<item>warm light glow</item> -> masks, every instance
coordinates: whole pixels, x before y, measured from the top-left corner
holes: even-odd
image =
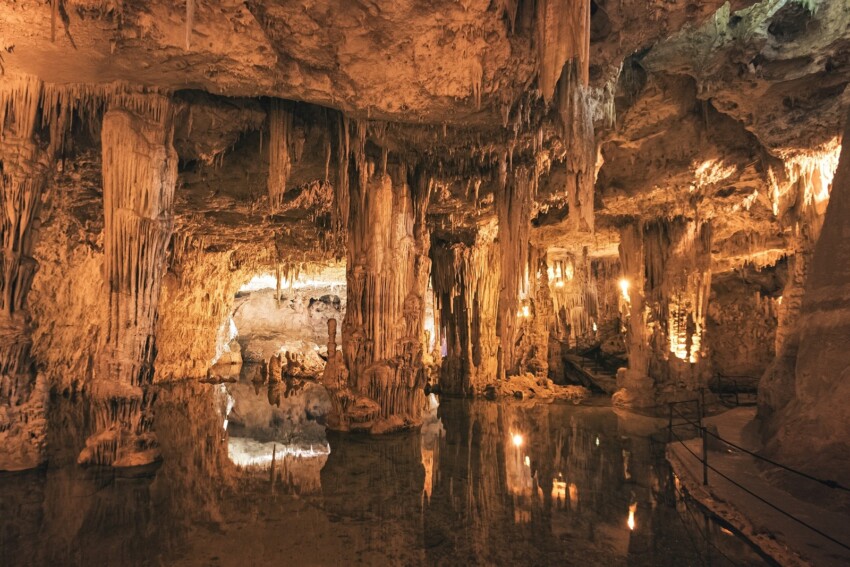
[[[636,526],[635,518],[635,514],[637,506],[637,503],[634,503],[629,506],[629,513],[627,522],[629,529],[633,531]]]
[[[524,444],[524,439],[522,435],[520,434],[513,434],[512,437],[512,441],[515,447],[520,447]]]
[[[593,333],[598,331],[597,323],[594,321],[592,324]]]
[[[628,280],[624,278],[619,280],[619,285],[622,295],[623,299],[630,302],[629,290],[630,284]]]
[[[530,316],[530,307],[527,305],[523,305],[521,308],[517,313],[518,317],[529,318]]]
[[[530,460],[529,456],[526,455],[524,459],[524,462],[525,466],[530,467]]]
[[[302,458],[308,458],[327,457],[330,453],[330,445],[288,445],[283,443],[265,442],[249,438],[229,437],[228,442],[228,457],[234,464],[244,467],[269,468],[273,459],[282,459],[287,456]]]
[[[577,485],[574,483],[570,483],[568,488],[569,488],[570,501],[573,507],[577,506],[579,497]]]
[[[551,495],[553,500],[557,501],[566,499],[567,490],[567,486],[566,482],[562,480],[554,479],[553,482],[552,491]]]
[[[564,286],[565,285],[563,280],[558,280],[555,282],[555,286],[558,288],[563,288]]]

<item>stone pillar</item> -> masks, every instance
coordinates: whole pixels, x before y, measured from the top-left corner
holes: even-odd
[[[0,199],[2,203],[0,217],[0,240],[3,270],[0,274],[0,470],[19,470],[35,467],[43,461],[46,432],[46,416],[47,388],[43,376],[37,376],[30,353],[32,343],[26,299],[38,265],[32,257],[33,244],[40,221],[38,217],[49,172],[49,153],[42,148],[35,134],[36,115],[41,97],[42,84],[38,79],[4,77],[0,91]]]
[[[628,358],[628,367],[619,370],[617,377],[617,385],[619,390],[614,396],[614,403],[629,406],[646,406],[654,404],[654,381],[649,375],[649,363],[650,355],[649,336],[644,299],[645,277],[645,261],[643,227],[642,223],[633,223],[621,228],[619,250],[622,275],[620,282],[621,290],[621,316],[625,319],[626,337],[626,350]]]
[[[108,326],[102,364],[90,391],[95,430],[79,457],[79,462],[121,466],[131,466],[148,463],[159,457],[156,439],[152,431],[152,401],[147,387],[152,381],[155,353],[155,327],[167,248],[173,229],[173,201],[177,172],[177,155],[172,145],[173,131],[173,111],[169,100],[158,95],[131,95],[114,102],[103,121],[102,138],[105,223],[105,278],[107,287]]]
[[[816,245],[805,287],[799,323],[800,335],[797,356],[793,399],[773,417],[773,436],[768,445],[770,450],[790,464],[814,470],[819,477],[850,482],[847,466],[850,441],[846,432],[850,416],[850,350],[847,345],[850,340],[850,143],[850,119],[848,119],[843,146],[822,230]]]
[[[693,398],[695,392],[706,383],[706,357],[704,338],[711,280],[711,230],[709,224],[691,220],[675,219],[652,222],[649,226],[629,225],[621,231],[620,258],[623,271],[622,294],[628,316],[627,331],[627,350],[629,357],[629,368],[619,373],[618,384],[622,389],[615,402],[642,408],[681,397]]]
[[[359,181],[351,186],[347,265],[347,309],[342,328],[342,353],[348,378],[324,376],[326,383],[334,384],[330,394],[336,398],[334,415],[330,418],[330,427],[341,430],[361,429],[377,433],[418,426],[425,401],[423,364],[425,297],[430,266],[429,252],[430,239],[424,222],[431,186],[416,175],[410,184],[405,166],[394,167],[392,178],[388,173],[376,174],[372,164],[362,161]]]

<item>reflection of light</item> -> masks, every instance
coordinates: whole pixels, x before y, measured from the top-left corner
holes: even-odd
[[[629,293],[630,282],[624,278],[619,280],[619,286],[624,300],[628,301],[630,300]]]
[[[234,464],[244,467],[268,468],[271,464],[273,456],[279,460],[286,456],[305,458],[325,457],[330,454],[330,444],[305,446],[289,445],[272,442],[261,442],[254,439],[238,437],[228,437],[228,457]]]
[[[629,513],[627,523],[630,530],[634,530],[636,526],[635,518],[635,514],[637,506],[637,503],[634,503],[629,506]]]
[[[530,460],[529,456],[525,456],[524,461],[525,466],[530,467]]]
[[[565,481],[555,479],[557,480],[553,480],[552,493],[552,499],[556,501],[566,498],[567,489],[567,485]]]
[[[595,322],[593,322],[592,325],[593,332],[597,332],[598,330],[597,323]]]
[[[600,444],[600,440],[598,436],[597,436],[595,440],[595,445],[598,447]]]
[[[517,433],[518,434],[513,434],[512,439],[514,446],[519,447],[523,445],[524,441],[524,439],[522,435]]]
[[[569,493],[571,505],[574,507],[577,506],[578,500],[578,489],[576,483],[569,483]]]

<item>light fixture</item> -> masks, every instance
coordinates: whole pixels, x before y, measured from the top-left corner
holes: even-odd
[[[512,440],[513,444],[517,447],[521,447],[524,443],[524,439],[522,435],[517,433],[512,435]]]
[[[628,280],[624,278],[619,280],[619,285],[622,295],[624,299],[629,300],[629,290],[630,284]]]

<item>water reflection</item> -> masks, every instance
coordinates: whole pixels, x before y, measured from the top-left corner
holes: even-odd
[[[605,409],[555,405],[531,407],[518,404],[445,400],[433,409],[421,432],[375,437],[326,434],[321,426],[321,403],[317,400],[272,406],[247,383],[220,385],[183,384],[159,390],[155,423],[164,458],[158,468],[129,474],[77,466],[74,461],[87,429],[83,400],[57,399],[52,408],[51,463],[47,470],[0,476],[0,564],[7,565],[459,565],[669,565],[728,564],[761,564],[742,544],[676,500],[674,482],[651,435],[654,425]]]

